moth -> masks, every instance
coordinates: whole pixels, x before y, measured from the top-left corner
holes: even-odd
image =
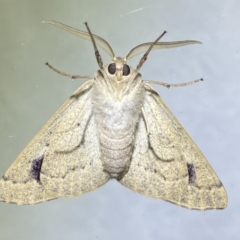
[[[160,83],[153,81],[144,81],[139,71],[151,50],[172,48],[192,44],[197,44],[201,42],[195,41],[158,42],[164,33],[153,42],[144,43],[133,48],[125,58],[116,57],[109,43],[97,35],[92,34],[87,24],[87,33],[54,21],[46,21],[44,22],[61,28],[82,38],[92,41],[99,69],[92,77],[79,87],[76,91],[53,116],[20,154],[0,180],[0,201],[21,205],[28,204],[35,204],[62,197],[74,197],[93,190],[106,183],[111,179],[115,179],[125,186],[139,193],[155,198],[159,198],[190,209],[204,210],[209,209],[224,209],[227,204],[227,194],[221,182],[201,152],[149,83]],[[127,64],[127,60],[145,52],[135,70]],[[104,66],[100,55],[97,46],[103,49],[112,59],[111,63]],[[47,64],[51,68],[60,74],[74,78],[84,78],[87,76],[72,75],[64,73]],[[168,87],[177,85],[161,84]],[[196,80],[190,83],[200,81]]]

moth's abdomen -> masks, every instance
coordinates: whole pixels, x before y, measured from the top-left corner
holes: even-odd
[[[133,148],[134,135],[133,126],[131,128],[133,129],[124,129],[123,131],[119,131],[115,132],[110,130],[108,127],[104,126],[104,129],[102,126],[100,136],[101,157],[103,166],[105,171],[109,173],[112,178],[118,178],[122,175],[121,174],[127,171],[129,167],[131,159]]]

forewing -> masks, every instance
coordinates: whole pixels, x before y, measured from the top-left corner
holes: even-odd
[[[79,195],[92,190],[105,183],[109,178],[103,171],[99,155],[99,149],[97,133],[94,117],[92,115],[91,89],[93,84],[93,80],[89,80],[79,88],[61,108],[55,114],[40,131],[20,154],[4,175],[0,181],[0,201],[15,203],[20,205],[25,204],[34,204],[60,197],[70,197]]]
[[[146,94],[143,108],[146,115],[140,119],[136,133],[135,148],[133,155],[131,164],[128,172],[121,180],[122,184],[140,193],[151,197],[163,199],[184,207],[201,210],[210,209],[222,209],[226,207],[227,203],[227,196],[225,190],[217,176],[201,152],[177,120],[169,110],[155,91],[147,84],[145,84]]]

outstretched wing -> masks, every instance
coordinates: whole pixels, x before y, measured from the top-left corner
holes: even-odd
[[[98,187],[108,181],[109,177],[103,170],[100,158],[99,146],[95,121],[92,113],[91,90],[93,84],[93,80],[89,80],[79,88],[61,108],[55,114],[40,131],[20,154],[4,175],[0,181],[0,201],[14,203],[19,205],[26,204],[34,204],[60,197],[70,197],[79,195],[92,190]]]
[[[128,173],[119,181],[124,185],[129,188],[140,193],[151,197],[163,199],[187,208],[200,210],[211,209],[222,209],[226,207],[227,203],[227,196],[225,190],[217,176],[201,152],[177,120],[172,114],[155,91],[147,84],[145,84],[146,94],[143,108],[145,113],[140,120],[136,134],[135,147],[130,167]]]

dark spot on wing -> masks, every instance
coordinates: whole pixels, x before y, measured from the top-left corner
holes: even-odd
[[[187,163],[188,172],[189,178],[189,184],[194,184],[196,180],[196,176],[195,169],[194,165],[190,163]]]
[[[32,161],[32,164],[31,168],[30,173],[31,178],[35,179],[38,182],[40,182],[40,173],[42,164],[44,157],[43,155],[37,158]]]
[[[3,174],[2,178],[4,181],[8,181],[9,179],[4,175]]]

